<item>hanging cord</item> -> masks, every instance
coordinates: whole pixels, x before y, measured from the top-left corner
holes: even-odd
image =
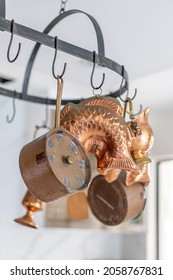
[[[7,58],[10,63],[12,63],[18,58],[20,51],[21,47],[21,43],[19,43],[18,48],[18,50],[16,55],[12,60],[10,57],[10,52],[13,39],[13,34],[14,36],[13,32],[14,28],[14,20],[12,20],[11,23],[11,36],[7,52]]]
[[[68,0],[61,0],[61,5],[59,14],[63,14],[65,12],[66,4]]]
[[[16,91],[14,91],[13,104],[12,102],[13,106],[13,113],[10,119],[9,115],[6,116],[6,119],[8,123],[12,123],[15,117],[16,113],[15,99]]]

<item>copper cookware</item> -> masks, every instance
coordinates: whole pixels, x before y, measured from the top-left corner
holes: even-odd
[[[80,142],[71,133],[60,126],[60,111],[63,82],[62,78],[58,78],[56,111],[55,116],[55,129],[34,140],[23,147],[20,153],[19,161],[20,169],[23,179],[30,192],[39,199],[45,202],[49,202],[61,197],[83,189],[87,187],[91,178],[91,169],[89,160],[85,150]]]
[[[137,164],[145,164],[151,162],[151,160],[148,156],[148,153],[152,146],[153,146],[154,138],[152,129],[149,123],[148,122],[148,116],[150,109],[149,107],[144,109],[135,119],[133,112],[132,100],[129,98],[127,98],[127,102],[125,104],[124,113],[124,117],[126,116],[125,115],[127,104],[129,104],[130,110],[130,117],[131,121],[127,123],[128,128],[132,138],[132,143],[130,149],[132,156],[134,160]]]
[[[77,105],[69,103],[61,110],[61,125],[67,130],[77,137],[83,145],[88,153],[93,154],[97,159],[97,168],[99,173],[105,176],[108,181],[115,181],[122,169],[134,171],[137,175],[139,173],[139,169],[133,159],[130,151],[131,143],[131,136],[123,116],[123,109],[118,100],[111,97],[99,97],[90,98],[81,102]]]
[[[45,203],[41,201],[34,196],[28,191],[27,192],[23,199],[22,204],[25,208],[26,208],[27,212],[24,216],[16,219],[14,221],[20,224],[34,228],[38,228],[38,225],[34,222],[33,217],[33,213],[37,211],[40,211],[44,209]]]
[[[87,198],[85,192],[78,192],[68,197],[67,202],[67,208],[68,218],[71,220],[79,221],[83,220],[87,220],[89,218],[88,207]]]
[[[125,184],[125,173],[122,171],[117,180],[109,184],[101,174],[95,177],[89,187],[88,194],[88,199],[89,205],[93,213],[99,221],[100,220],[103,224],[114,226],[126,221],[133,219],[141,214],[144,208],[146,200],[145,194],[145,190],[143,185],[139,183],[135,183],[128,188]]]

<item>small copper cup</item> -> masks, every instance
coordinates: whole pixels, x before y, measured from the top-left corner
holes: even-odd
[[[15,219],[14,221],[23,225],[34,228],[38,228],[38,225],[34,222],[33,218],[33,214],[34,212],[43,210],[45,203],[38,199],[28,191],[27,192],[23,199],[22,204],[27,210],[27,213],[22,217]]]

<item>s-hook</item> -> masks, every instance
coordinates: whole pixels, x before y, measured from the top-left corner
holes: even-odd
[[[41,129],[47,129],[49,131],[52,129],[48,126],[47,122],[48,124],[48,97],[47,100],[45,107],[45,120],[44,120],[42,125],[38,126],[40,125],[35,125],[35,130],[33,134],[33,139],[36,139],[37,135],[37,132]]]
[[[121,96],[121,92],[123,85],[124,80],[125,82],[124,73],[124,67],[122,64],[122,78],[119,90],[119,95],[118,96],[122,102],[127,102],[128,94],[129,94],[129,90],[127,87],[127,91],[126,98],[125,101]],[[133,100],[135,96],[134,96],[132,100]]]
[[[62,72],[61,75],[56,75],[55,72],[55,63],[57,55],[58,45],[58,38],[59,37],[55,36],[55,44],[54,42],[55,46],[55,50],[54,57],[52,65],[52,73],[55,79],[57,79],[57,77],[62,78],[65,72],[67,63],[64,63],[64,67]]]
[[[123,99],[121,96],[121,90],[123,85],[124,79],[125,81],[124,77],[124,73],[122,76],[123,76],[122,79],[119,90],[119,96],[118,96],[122,102],[127,103],[129,98],[128,96],[129,94],[129,89],[127,89],[126,99]],[[140,103],[140,107],[138,112],[134,114],[133,112],[133,116],[135,116],[135,117],[141,113],[142,109],[142,105]],[[137,89],[135,89],[135,92],[132,98],[130,98],[131,101],[134,100],[137,94]],[[123,68],[123,72],[124,70],[124,66],[122,66]],[[129,114],[130,114],[128,111],[126,112]]]
[[[12,63],[17,59],[20,52],[21,47],[21,43],[19,43],[18,48],[18,50],[16,55],[12,60],[10,57],[10,52],[13,39],[13,34],[14,36],[13,32],[14,28],[14,21],[12,18],[11,23],[11,36],[7,52],[7,58],[10,63]]]
[[[8,123],[11,123],[14,119],[16,113],[15,100],[16,91],[14,91],[13,104],[13,113],[10,120],[9,115],[6,116],[6,119]]]
[[[135,117],[139,115],[142,111],[142,104],[140,104],[140,107],[138,112],[137,113],[133,113],[134,118]],[[132,98],[130,98],[132,102],[133,99],[134,100],[137,94],[137,90],[135,87],[135,92]],[[127,111],[127,112],[130,116],[130,112]],[[126,102],[128,102],[127,100]]]
[[[93,79],[96,63],[96,53],[97,52],[93,51],[93,67],[90,79],[91,87],[92,85],[93,90],[97,90],[101,88],[104,82],[105,78],[105,73],[103,73],[103,75],[102,80],[100,85],[96,87],[96,85],[95,87],[93,83]]]

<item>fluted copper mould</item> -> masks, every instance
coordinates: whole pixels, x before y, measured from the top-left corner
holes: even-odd
[[[108,183],[103,175],[99,175],[95,177],[89,187],[88,194],[88,199],[89,205],[95,217],[104,224],[111,226],[114,226],[133,219],[139,216],[142,212],[145,206],[146,200],[145,189],[143,185],[139,183],[135,183],[128,188],[125,184],[125,172],[121,172],[118,178],[114,182]]]
[[[27,211],[25,215],[21,217],[14,220],[16,222],[25,226],[31,227],[34,228],[38,228],[38,225],[34,222],[33,217],[33,213],[37,211],[40,211],[44,209],[45,203],[36,198],[35,196],[28,191],[27,191],[23,199],[22,204],[26,209]]]
[[[133,172],[126,171],[126,185],[129,186],[133,185],[135,183],[139,183],[143,184],[144,187],[148,186],[150,182],[150,178],[149,173],[148,163],[144,163],[146,164],[140,164],[139,166],[140,172],[141,173],[137,174]]]
[[[130,151],[131,143],[131,137],[126,123],[123,117],[123,109],[118,100],[110,97],[93,97],[81,102],[77,105],[69,103],[61,110],[61,126],[62,126],[78,138],[83,145],[87,152],[95,155],[97,159],[97,165],[99,173],[105,176],[106,180],[112,181],[116,179],[122,169],[134,171],[137,175],[139,172],[139,168],[133,159]]]

